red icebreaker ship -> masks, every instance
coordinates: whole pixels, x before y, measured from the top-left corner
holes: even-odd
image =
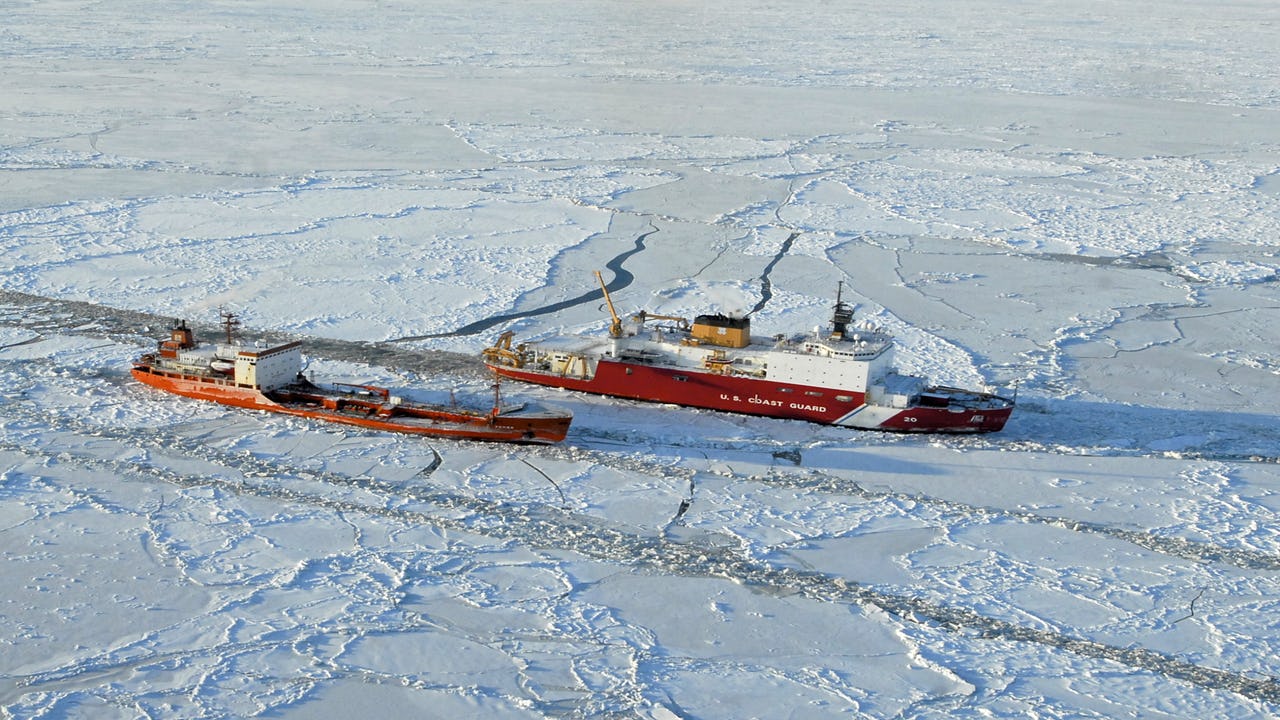
[[[482,351],[484,361],[495,373],[515,380],[611,396],[865,429],[919,432],[990,432],[1002,429],[1015,406],[1014,400],[994,393],[931,385],[923,378],[898,374],[892,366],[893,338],[876,327],[853,325],[852,307],[841,300],[839,287],[830,332],[759,338],[750,335],[749,319],[718,315],[698,315],[691,324],[684,318],[638,313],[626,324],[619,317],[597,271],[612,320],[608,337],[570,336],[512,345],[512,332],[503,333],[495,345]]]

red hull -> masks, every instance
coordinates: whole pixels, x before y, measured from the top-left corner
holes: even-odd
[[[174,394],[237,407],[268,411],[385,431],[462,439],[542,443],[560,442],[566,437],[572,416],[564,413],[484,413],[410,403],[391,405],[380,401],[337,393],[326,393],[316,386],[292,391],[288,388],[265,393],[255,388],[238,386],[229,379],[162,370],[139,362],[132,370],[133,377],[143,383]],[[368,390],[387,395],[386,390],[369,386]]]
[[[893,410],[867,405],[863,393],[672,368],[615,361],[601,358],[597,364],[594,376],[586,379],[513,367],[496,363],[487,363],[491,370],[503,376],[522,381],[603,395],[777,418],[902,432],[991,432],[1001,430],[1012,412],[1013,406],[972,408],[915,406]],[[993,397],[974,393],[975,398]]]

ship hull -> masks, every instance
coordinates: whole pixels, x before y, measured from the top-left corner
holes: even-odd
[[[993,432],[1002,429],[1013,409],[1013,402],[988,394],[944,388],[952,401],[938,408],[919,405],[897,408],[867,403],[864,393],[679,368],[602,359],[597,362],[593,375],[577,377],[487,361],[487,366],[497,374],[520,381],[609,396],[783,419],[794,419],[830,425],[903,432]]]
[[[376,430],[447,438],[535,443],[556,443],[566,437],[572,419],[568,414],[556,412],[497,412],[487,413],[409,403],[390,403],[385,401],[387,394],[382,388],[369,387],[365,393],[352,393],[332,391],[309,383],[304,383],[265,393],[258,389],[238,386],[231,379],[170,371],[137,363],[132,370],[133,377],[144,384],[174,394],[236,407],[279,413]]]

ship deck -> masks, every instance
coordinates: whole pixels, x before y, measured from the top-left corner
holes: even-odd
[[[602,354],[610,347],[611,339],[607,337],[579,336],[568,335],[557,335],[540,340],[527,342],[527,347],[543,352],[561,352],[580,355]]]

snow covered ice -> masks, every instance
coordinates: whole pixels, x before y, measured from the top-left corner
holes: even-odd
[[[0,79],[0,393],[0,711],[7,717],[348,717],[374,709],[388,717],[1264,717],[1280,713],[1280,419],[1277,415],[1280,128],[1279,7],[1262,0],[1116,6],[1094,2],[850,3],[253,2],[164,6],[59,0],[6,7]],[[576,424],[564,446],[542,448],[435,441],[355,431],[190,401],[130,382],[128,364],[177,316],[208,330],[220,305],[241,312],[251,332],[305,338],[318,375],[377,383],[434,399],[489,393],[476,353],[505,328],[525,337],[604,332],[606,312],[590,294],[601,267],[621,312],[750,311],[760,335],[823,323],[839,280],[860,314],[897,335],[901,368],[961,387],[1017,386],[1019,406],[1003,433],[979,437],[895,436],[505,386],[506,394],[572,409]]]

